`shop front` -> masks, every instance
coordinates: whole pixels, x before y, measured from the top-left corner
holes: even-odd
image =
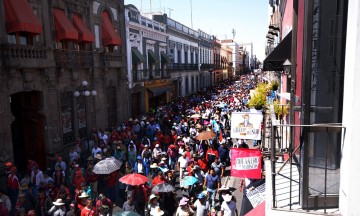
[[[165,104],[169,102],[170,100],[172,88],[171,84],[172,83],[167,80],[154,80],[156,81],[151,81],[145,82],[145,86],[146,92],[145,90],[146,106],[146,112],[148,112],[157,107]]]

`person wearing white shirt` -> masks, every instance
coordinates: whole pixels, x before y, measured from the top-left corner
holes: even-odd
[[[32,171],[31,174],[31,184],[32,182],[34,186],[33,189],[33,194],[36,195],[37,195],[37,190],[40,186],[42,181],[43,181],[43,175],[42,171],[39,170],[38,166],[35,166]]]
[[[182,179],[183,175],[184,172],[188,165],[188,161],[186,157],[186,153],[184,152],[183,152],[181,157],[179,157],[178,162],[178,169],[180,172],[180,179]]]
[[[102,151],[98,146],[94,146],[92,150],[92,154],[94,158],[96,155],[96,154],[100,154]]]
[[[233,200],[232,202],[232,195],[228,194],[227,194],[223,196],[224,200],[221,206],[220,216],[238,216],[238,213],[236,208],[236,204]]]

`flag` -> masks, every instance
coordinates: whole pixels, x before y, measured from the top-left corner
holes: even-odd
[[[262,154],[260,149],[256,149],[236,148],[232,148],[231,151],[231,176],[243,178],[246,178],[261,179],[261,174],[262,168],[261,166]]]

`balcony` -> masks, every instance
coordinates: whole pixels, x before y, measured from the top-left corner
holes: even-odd
[[[62,50],[58,49],[54,51],[54,56],[56,64],[57,67],[70,68],[90,68],[94,67],[94,59],[93,52],[89,51],[66,50]]]
[[[142,82],[150,80],[167,79],[171,77],[169,71],[168,73],[168,69],[156,69],[152,70],[148,69],[143,69],[145,70],[133,70],[132,72],[133,78],[133,82]]]
[[[30,45],[14,45],[4,44],[3,46],[2,44],[2,49],[3,63],[5,67],[44,67],[48,66],[46,64],[48,56],[47,49],[43,47]]]
[[[339,205],[340,159],[341,136],[344,132],[345,128],[338,124],[291,125],[283,123],[282,118],[276,119],[273,106],[270,107],[270,113],[267,117],[265,131],[265,141],[263,145],[264,155],[270,156],[271,160],[266,162],[266,169],[270,171],[266,178],[267,186],[267,199],[271,204],[272,211],[280,212],[288,212],[284,215],[293,215],[290,213],[314,213],[319,214],[336,213]],[[268,148],[271,152],[265,152]],[[270,215],[279,215],[274,213]]]
[[[120,53],[122,53],[119,51],[115,51],[117,52],[101,52],[99,53],[100,61],[100,66],[103,67],[121,67],[122,61],[122,57]]]
[[[188,71],[193,70],[191,71],[198,70],[198,65],[196,64],[185,64],[173,63],[169,65],[169,69],[173,71]]]

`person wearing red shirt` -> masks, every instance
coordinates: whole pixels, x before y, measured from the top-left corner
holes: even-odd
[[[75,170],[73,179],[73,183],[74,187],[78,190],[81,190],[81,185],[83,182],[87,182],[86,181],[82,174],[82,172],[79,168],[79,170]]]
[[[113,129],[113,130],[110,136],[110,141],[113,143],[118,140],[119,140],[120,137],[118,131],[117,133],[116,129]]]
[[[198,162],[198,164],[202,171],[203,170],[205,172],[209,171],[208,170],[207,161],[204,155],[200,157],[197,162]]]
[[[216,160],[214,159],[219,157],[218,151],[213,147],[215,146],[211,145],[210,146],[210,150],[209,148],[206,152],[206,159],[208,162],[209,167],[211,166],[211,162],[212,163]]]
[[[193,158],[190,162],[189,160],[189,164],[188,167],[186,169],[188,173],[188,176],[192,176],[193,174],[194,162]]]
[[[106,213],[111,212],[112,212],[113,205],[110,199],[106,197],[102,194],[101,194],[97,197],[99,198],[96,202],[96,210],[98,213],[102,213],[102,215],[106,215]]]
[[[107,189],[107,195],[110,199],[112,201],[116,201],[116,187],[117,179],[118,175],[116,171],[111,173],[110,174],[105,176],[104,181],[105,179],[105,185]]]
[[[15,166],[11,166],[9,170],[10,173],[7,178],[7,186],[9,194],[8,194],[11,201],[11,206],[15,206],[16,204],[19,193],[19,181],[17,176],[16,175],[17,168]]]
[[[90,187],[91,187],[91,189],[95,195],[97,195],[98,175],[93,172],[93,168],[94,166],[92,162],[90,163],[88,163],[88,167],[86,173],[86,178],[88,182]]]
[[[86,201],[86,205],[85,208],[82,209],[81,212],[80,216],[93,216],[97,215],[95,210],[92,205],[92,201],[93,200],[89,199]]]
[[[167,134],[163,135],[163,139],[162,137],[163,142],[163,146],[162,146],[164,151],[166,152],[171,141],[171,139],[169,135]]]
[[[152,186],[156,186],[158,184],[167,182],[166,181],[166,180],[163,175],[162,171],[159,170],[157,174],[158,174],[152,181]]]

